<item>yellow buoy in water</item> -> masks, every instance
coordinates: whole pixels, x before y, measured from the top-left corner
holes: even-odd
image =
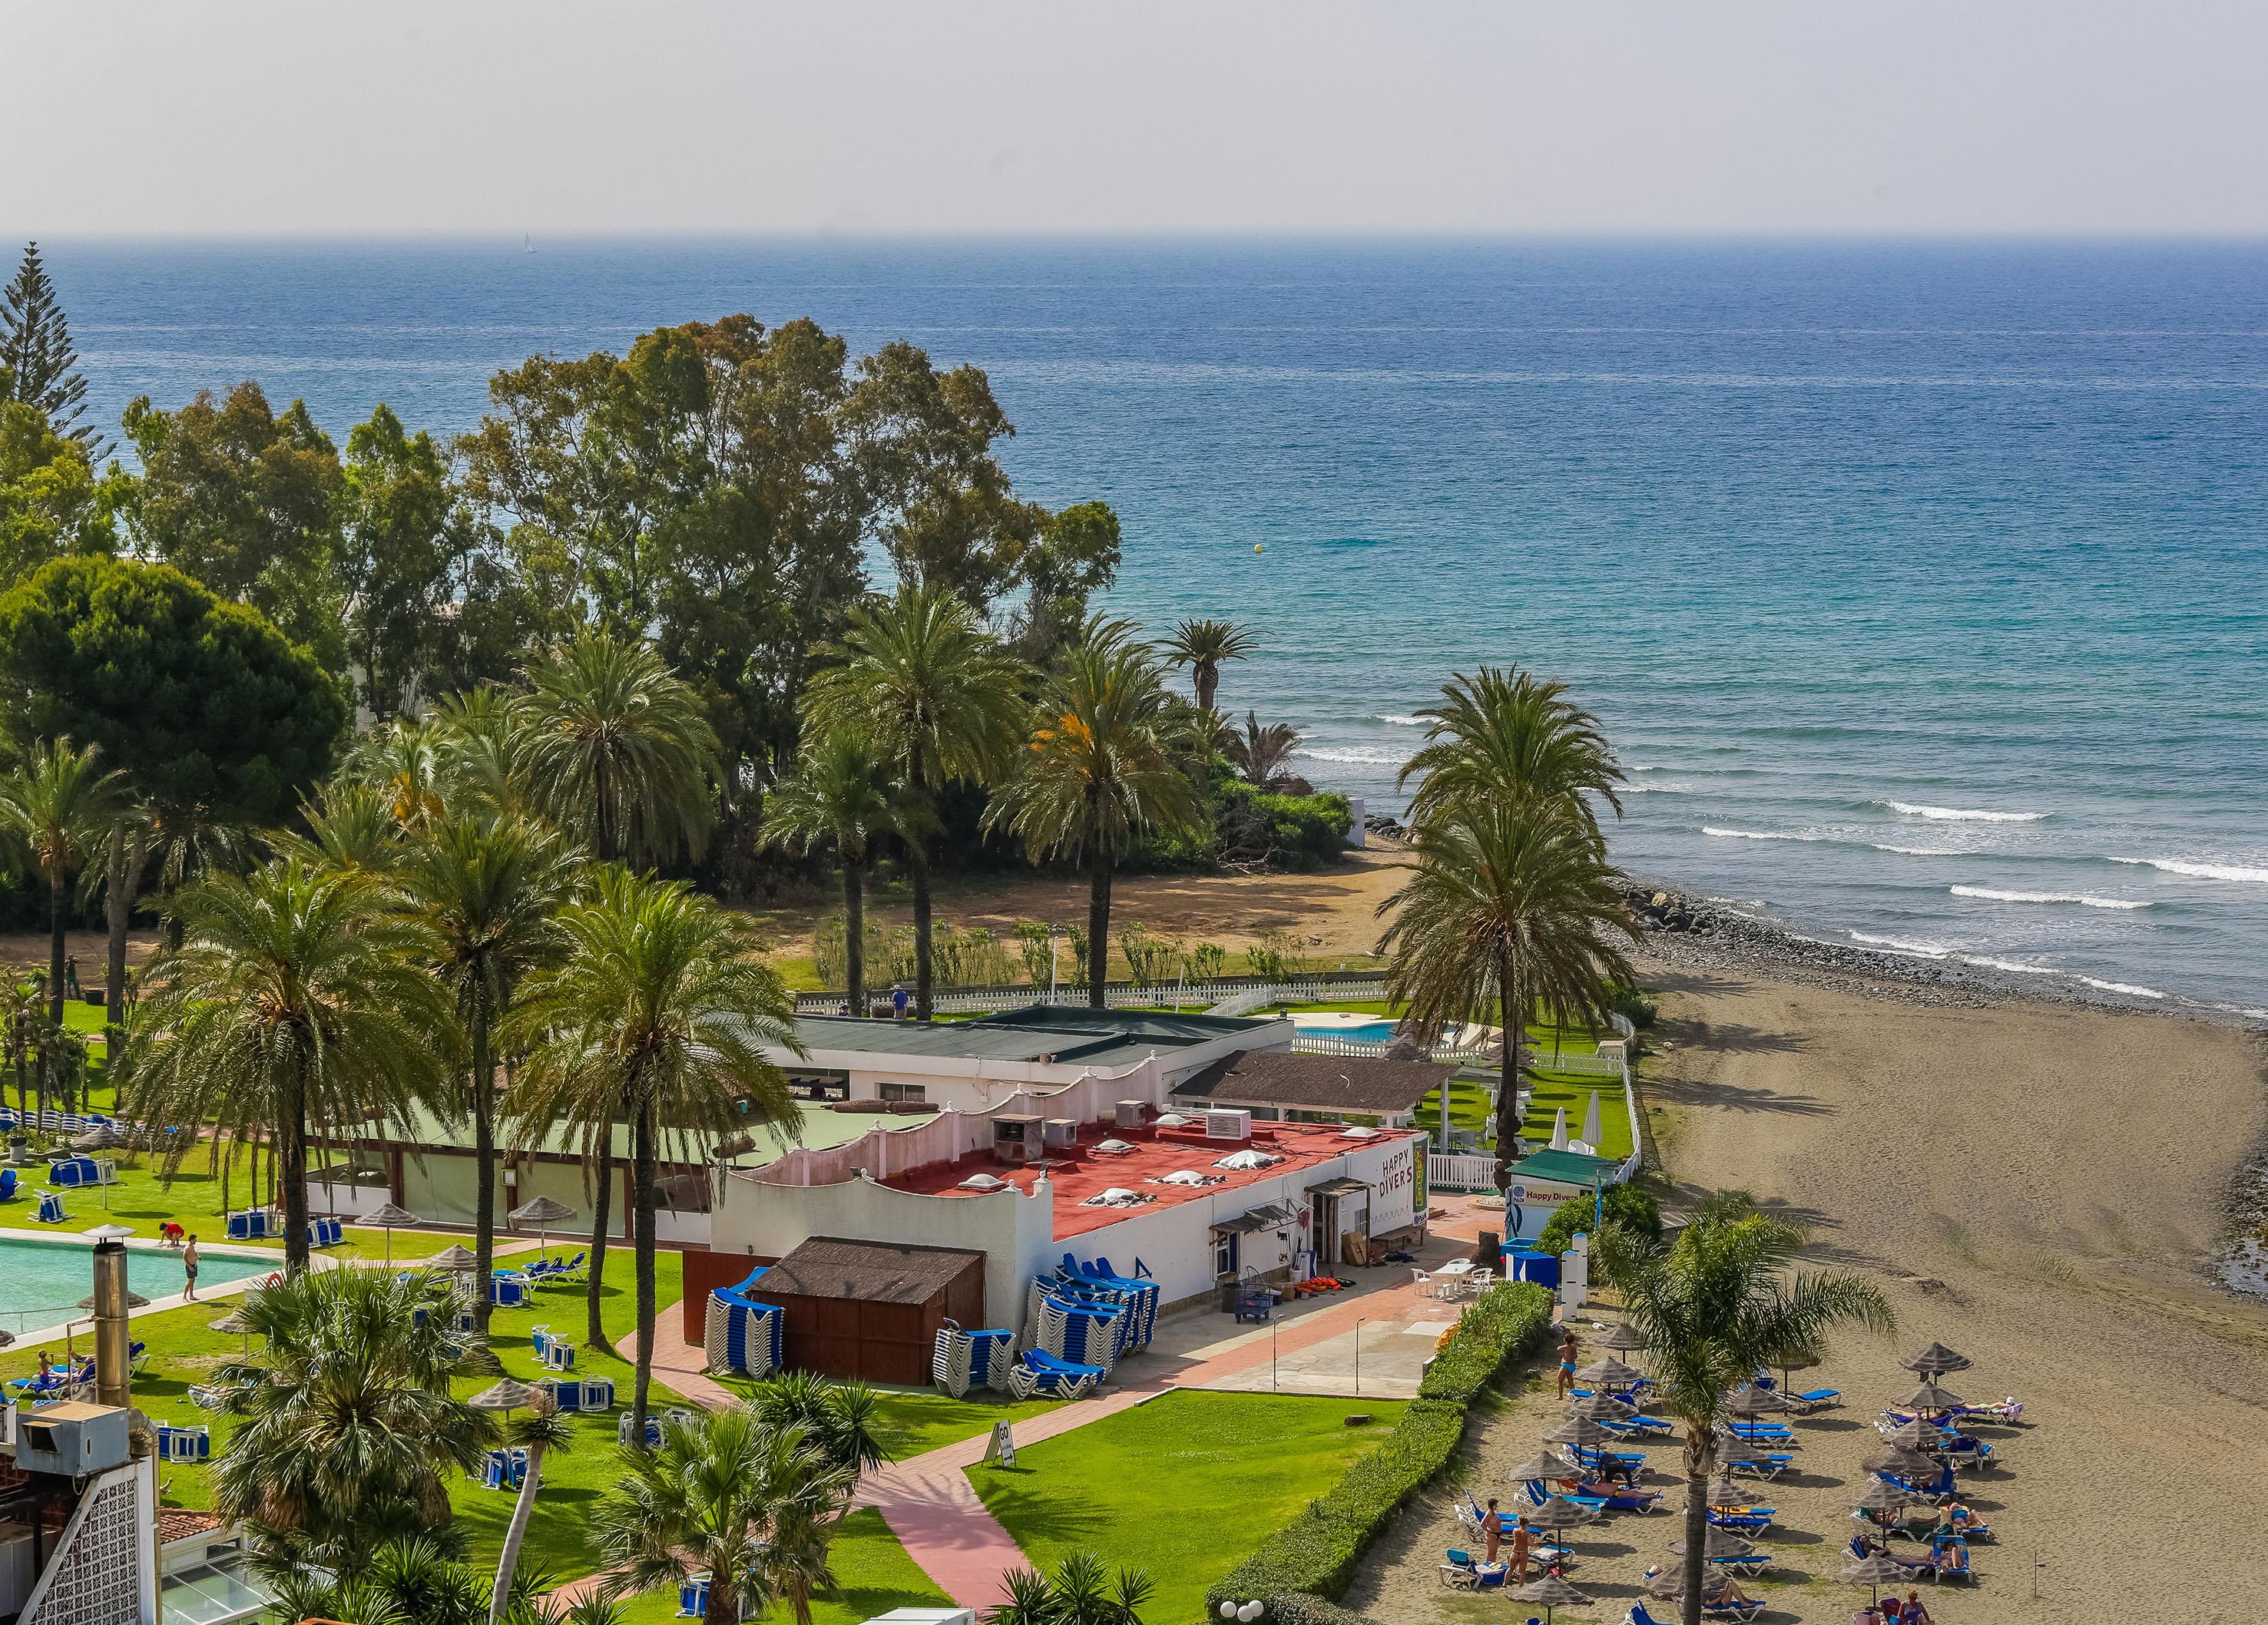
[[[1254,550],[1256,555],[1263,552],[1263,544],[1256,544]]]

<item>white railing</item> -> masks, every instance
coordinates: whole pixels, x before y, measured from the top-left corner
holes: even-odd
[[[1621,1077],[1626,1070],[1621,1062],[1594,1054],[1586,1055],[1562,1054],[1555,1059],[1545,1049],[1531,1045],[1523,1045],[1528,1064],[1534,1070],[1567,1076]]]
[[[1429,1152],[1427,1158],[1428,1189],[1477,1191],[1493,1190],[1496,1159],[1493,1154]]]
[[[1239,1013],[1278,1003],[1322,1003],[1381,1000],[1387,996],[1383,982],[1377,978],[1318,975],[1266,984],[1247,981],[1218,981],[1150,984],[1113,983],[1106,989],[1106,1001],[1110,1009],[1197,1004],[1212,1009],[1233,1002],[1242,1008],[1217,1013]],[[1035,1004],[1081,1008],[1090,1003],[1086,989],[1064,983],[1051,989],[1022,985],[938,989],[932,996],[932,1007],[942,1013],[1005,1010]],[[846,997],[839,992],[808,992],[798,995],[798,1014],[836,1014]],[[887,1014],[892,1007],[888,991],[870,991],[867,996],[872,1009]]]
[[[1361,1058],[1383,1059],[1389,1055],[1393,1041],[1359,1040],[1315,1030],[1302,1030],[1294,1040],[1292,1048],[1296,1053]],[[1456,1065],[1476,1064],[1491,1059],[1485,1049],[1440,1042],[1429,1053],[1429,1059],[1436,1062]]]

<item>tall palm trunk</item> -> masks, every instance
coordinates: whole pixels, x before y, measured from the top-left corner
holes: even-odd
[[[1212,710],[1219,676],[1218,666],[1209,662],[1201,661],[1192,664],[1192,676],[1198,709],[1206,712]]]
[[[295,1073],[282,1105],[281,1121],[276,1126],[277,1141],[270,1154],[271,1175],[280,1180],[284,1230],[284,1250],[287,1272],[295,1276],[306,1270],[310,1261],[306,1172],[307,1136],[305,1080]]]
[[[540,1437],[527,1443],[527,1463],[506,1533],[492,1588],[490,1618],[490,1625],[497,1625],[505,1612],[524,1538],[540,1489],[546,1444]]]
[[[1682,1625],[1701,1625],[1708,1506],[1708,1478],[1715,1439],[1713,1428],[1688,1424],[1685,1454],[1688,1499],[1684,1512],[1684,1553],[1683,1560]]]
[[[847,1003],[851,1015],[863,1017],[867,1014],[865,993],[865,967],[863,947],[863,858],[843,855],[843,890],[846,930],[846,965]]]
[[[63,1023],[65,941],[69,901],[66,873],[59,865],[50,878],[50,933],[48,1011],[49,1020],[59,1028]]]
[[[703,1625],[738,1625],[740,1616],[737,1576],[718,1574],[712,1568],[708,1593],[702,1617]]]
[[[470,1025],[470,1037],[477,1186],[475,1206],[475,1278],[483,1287],[474,1304],[475,1342],[486,1342],[493,1305],[492,1274],[495,1245],[497,1149],[495,1141],[493,1065],[490,1054],[490,1032],[484,1001],[475,998]]]
[[[917,964],[914,1014],[917,1020],[926,1022],[932,1018],[934,975],[932,955],[932,909],[928,856],[923,837],[917,835],[908,840],[909,869],[912,889],[912,904]]]
[[[1512,1168],[1518,1151],[1518,1133],[1521,1120],[1519,1104],[1519,1048],[1524,1032],[1525,1004],[1521,997],[1513,957],[1507,953],[1500,957],[1498,983],[1501,995],[1501,1027],[1503,1048],[1498,1099],[1497,1105],[1497,1158],[1493,1179],[1499,1193],[1509,1189]]]
[[[595,1348],[608,1347],[604,1330],[601,1306],[603,1269],[611,1219],[611,1195],[615,1175],[612,1150],[612,1121],[601,1126],[593,1208],[594,1219],[586,1273],[586,1344]]]
[[[1092,866],[1088,928],[1090,945],[1089,1005],[1094,1010],[1108,1009],[1108,964],[1112,874],[1111,855],[1106,842],[1097,840],[1091,846]]]
[[[633,1196],[637,1296],[636,1380],[631,1436],[635,1445],[643,1447],[651,1382],[655,1326],[655,1218],[657,1187],[653,1140],[653,1107],[650,1099],[641,1099],[633,1117]]]
[[[133,838],[131,853],[125,823],[122,820],[111,829],[106,857],[105,892],[107,938],[106,995],[107,1063],[114,1070],[119,1067],[123,1055],[128,934],[132,902],[132,875],[138,871],[143,836],[137,832]]]
[[[614,826],[614,814],[608,790],[608,776],[603,757],[593,767],[594,812],[593,841],[595,856],[601,864],[613,862],[618,855],[618,834]]]

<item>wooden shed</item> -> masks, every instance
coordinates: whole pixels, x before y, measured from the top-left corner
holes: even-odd
[[[814,1236],[772,1265],[754,1290],[756,1297],[784,1310],[784,1364],[832,1377],[911,1386],[928,1385],[935,1334],[947,1317],[969,1328],[983,1325],[985,1257],[983,1252]]]

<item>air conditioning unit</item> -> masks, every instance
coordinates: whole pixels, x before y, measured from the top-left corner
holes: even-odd
[[[69,1402],[48,1407],[18,1418],[15,1464],[21,1471],[79,1477],[123,1466],[129,1461],[128,1412],[121,1408]]]
[[[1251,1112],[1242,1109],[1212,1109],[1204,1113],[1204,1134],[1208,1140],[1244,1142],[1250,1140],[1252,1130]]]
[[[1144,1125],[1144,1103],[1138,1100],[1120,1100],[1116,1107],[1116,1126],[1121,1129],[1139,1129]]]
[[[994,1118],[994,1153],[998,1160],[1009,1164],[1024,1165],[1042,1161],[1045,1154],[1042,1120],[1035,1115],[1005,1115]]]
[[[1075,1119],[1049,1119],[1044,1122],[1044,1145],[1050,1150],[1069,1150],[1076,1143],[1079,1124]]]

